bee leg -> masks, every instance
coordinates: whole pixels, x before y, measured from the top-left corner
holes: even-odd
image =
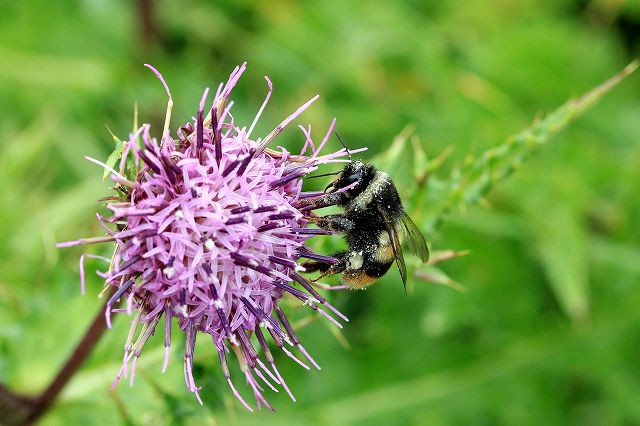
[[[354,226],[354,222],[342,214],[335,214],[319,217],[312,217],[308,218],[309,221],[315,224],[324,229],[332,230],[332,231],[344,233],[352,230]]]
[[[313,282],[316,282],[324,277],[328,275],[333,275],[342,273],[346,268],[346,259],[344,260],[332,265],[326,271],[322,272],[319,276],[314,279],[310,280]]]
[[[334,205],[338,204],[343,201],[344,194],[340,193],[329,193],[313,198],[308,198],[302,199],[297,202],[297,207],[304,211],[317,209]]]
[[[317,271],[324,272],[328,270],[331,266],[331,264],[318,261],[306,261],[308,262],[304,262],[299,266],[301,266],[306,270],[303,272],[309,273],[313,273]]]
[[[348,253],[342,252],[333,256],[338,258],[338,262],[331,265],[325,265],[329,267],[317,269],[323,271],[319,276],[311,280],[312,282],[316,282],[324,277],[328,275],[340,274],[346,269],[348,257]]]
[[[301,263],[300,267],[301,266],[305,268],[305,273],[311,273],[319,271],[322,272],[326,272],[330,267],[336,263],[339,263],[347,252],[345,251],[341,251],[339,252],[333,253],[330,257],[326,257],[327,260],[317,258]]]

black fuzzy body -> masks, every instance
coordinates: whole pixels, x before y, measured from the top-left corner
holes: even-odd
[[[389,226],[395,226],[400,222],[404,212],[399,194],[389,175],[357,160],[346,165],[339,177],[329,186],[333,192],[320,197],[319,204],[326,203],[336,204],[344,209],[343,213],[317,218],[313,221],[321,227],[344,233],[349,250],[333,254],[339,260],[337,264],[325,266],[313,263],[311,270],[317,269],[329,274],[341,273],[344,283],[356,288],[362,288],[371,284],[387,272],[393,263],[395,258],[390,239]],[[339,190],[354,185],[342,191]]]

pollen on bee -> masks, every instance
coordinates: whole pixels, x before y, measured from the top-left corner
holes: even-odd
[[[363,263],[363,254],[360,250],[360,252],[356,252],[350,255],[348,259],[348,266],[347,264],[348,269],[359,269],[362,267]]]

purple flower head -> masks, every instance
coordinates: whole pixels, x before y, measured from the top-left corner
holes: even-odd
[[[133,382],[136,363],[147,340],[154,334],[159,323],[163,323],[166,349],[163,371],[167,368],[172,325],[176,324],[185,334],[184,371],[186,386],[200,398],[192,372],[194,347],[198,333],[209,334],[218,353],[223,372],[234,394],[247,409],[252,410],[233,386],[227,355],[235,356],[258,405],[270,406],[263,396],[261,382],[275,391],[279,385],[296,401],[275,365],[267,339],[268,335],[276,346],[305,368],[310,368],[293,352],[297,351],[313,366],[320,368],[303,347],[278,303],[286,293],[341,327],[334,315],[347,322],[346,317],[330,305],[300,273],[304,270],[297,262],[301,257],[331,262],[327,257],[315,254],[304,244],[308,239],[326,231],[306,227],[308,222],[296,203],[315,194],[302,192],[302,178],[322,164],[347,161],[345,148],[327,155],[319,155],[334,128],[335,118],[321,143],[316,146],[311,137],[311,129],[300,127],[305,140],[300,155],[293,155],[281,147],[278,151],[267,148],[270,142],[318,97],[313,98],[288,117],[263,139],[250,139],[253,129],[272,92],[272,85],[268,78],[269,93],[249,129],[236,125],[231,110],[230,93],[245,69],[245,63],[232,72],[227,83],[219,86],[210,108],[205,110],[208,88],[204,93],[195,121],[180,127],[175,138],[170,136],[169,125],[172,102],[169,90],[162,76],[150,66],[162,82],[169,96],[167,118],[161,142],[150,136],[150,126],[145,124],[123,144],[118,170],[90,158],[111,172],[118,195],[109,199],[110,217],[97,216],[107,235],[58,244],[64,246],[103,242],[116,243],[108,272],[101,273],[111,294],[105,313],[109,327],[112,312],[126,312],[134,317],[124,349],[124,360],[113,386],[125,375]],[[124,301],[124,308],[118,308],[118,300]],[[84,292],[84,273],[80,274]]]

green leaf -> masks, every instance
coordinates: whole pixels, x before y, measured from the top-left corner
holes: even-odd
[[[634,61],[617,74],[578,98],[570,100],[542,119],[536,121],[529,127],[509,138],[505,142],[487,150],[479,156],[467,156],[459,171],[455,170],[446,184],[448,188],[437,199],[441,200],[432,207],[428,229],[431,230],[440,225],[453,209],[461,209],[468,205],[477,204],[497,184],[508,178],[530,155],[583,114],[600,101],[602,97],[638,68],[640,62]]]
[[[108,130],[115,144],[114,151],[110,154],[105,163],[108,166],[112,168],[117,170],[115,166],[121,159],[124,148],[124,142],[121,140],[107,127],[107,131]],[[110,174],[109,170],[105,168],[103,174],[103,180],[105,180]]]
[[[532,203],[526,211],[528,219],[526,222],[529,229],[530,243],[534,245],[535,252],[540,261],[556,299],[563,310],[575,323],[583,322],[589,318],[588,252],[588,242],[585,227],[580,221],[579,212],[567,204],[554,202],[557,197],[538,197],[538,202]],[[542,216],[541,211],[545,212]]]
[[[442,270],[434,266],[425,266],[415,271],[414,276],[419,280],[426,282],[444,286],[449,287],[457,291],[462,293],[466,293],[467,289],[464,285],[457,282],[450,277]]]

